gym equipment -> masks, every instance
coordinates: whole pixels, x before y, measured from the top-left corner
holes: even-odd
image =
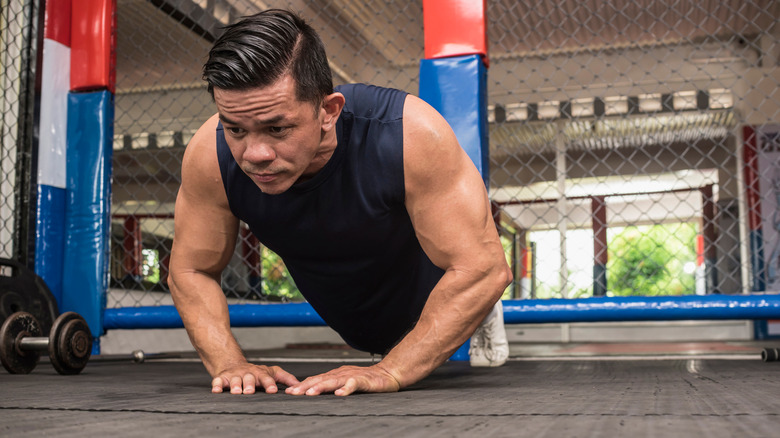
[[[35,368],[39,360],[41,352],[48,352],[49,358],[53,366],[58,373],[64,375],[71,375],[80,373],[86,365],[91,355],[92,345],[92,336],[86,321],[75,312],[67,312],[58,317],[53,324],[48,337],[42,337],[41,325],[32,314],[25,312],[16,312],[7,318],[0,329],[0,361],[5,369],[11,374],[28,374]]]
[[[22,264],[13,260],[0,258],[0,321],[4,321],[15,312],[23,311],[32,314],[41,325],[41,333],[48,333],[55,319],[59,314],[57,303],[53,295],[42,278]]]
[[[762,360],[765,362],[771,362],[780,361],[780,348],[764,348],[761,353]]]

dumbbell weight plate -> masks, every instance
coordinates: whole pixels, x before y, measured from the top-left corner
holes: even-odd
[[[49,289],[44,280],[24,265],[14,260],[0,258],[0,266],[6,275],[0,275],[0,323],[12,314],[19,311],[27,312],[34,316],[39,323],[44,337],[48,334],[54,321],[59,314],[56,300]]]
[[[87,323],[81,316],[74,312],[66,312],[55,320],[49,336],[49,357],[52,364],[59,374],[71,375],[80,373],[86,365],[91,355],[92,345],[92,337]]]
[[[5,369],[10,373],[15,374],[29,374],[36,366],[40,357],[40,351],[28,350],[24,351],[18,348],[19,340],[23,337],[41,337],[41,326],[33,315],[25,312],[16,312],[8,317],[0,329],[0,361]]]

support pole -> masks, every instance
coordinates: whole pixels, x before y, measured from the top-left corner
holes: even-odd
[[[143,249],[140,222],[135,216],[130,215],[125,218],[124,225],[124,237],[123,241],[124,257],[124,264],[125,276],[135,281],[140,281],[141,276],[142,254]]]
[[[420,77],[420,97],[440,112],[453,129],[461,146],[472,160],[483,179],[485,186],[489,187],[488,152],[489,148],[487,118],[487,2],[483,0],[423,0],[424,48],[425,59],[421,60]],[[452,355],[452,360],[468,360],[468,341]]]
[[[518,282],[520,291],[519,295],[513,298],[528,299],[532,297],[531,291],[530,264],[530,258],[527,231],[528,230],[522,229],[517,230],[515,245],[519,254],[518,261],[519,266],[517,268],[515,272],[516,278],[519,278]]]
[[[708,185],[700,188],[700,192],[702,197],[702,222],[701,226],[702,236],[705,279],[705,290],[708,293],[719,293],[716,264],[717,260],[717,248],[715,244],[717,236],[715,221],[715,204],[713,196],[713,185]]]
[[[761,211],[760,186],[758,171],[758,151],[757,138],[754,127],[745,124],[743,131],[744,172],[747,207],[747,216],[749,228],[750,250],[750,260],[752,279],[752,292],[765,291],[765,271],[763,249],[763,241]]]
[[[558,198],[556,203],[557,211],[560,252],[560,265],[559,272],[561,297],[568,298],[568,276],[567,259],[566,236],[568,225],[568,210],[566,194],[566,143],[562,124],[558,124],[556,136],[556,175],[558,194]]]
[[[103,320],[108,286],[110,221],[111,161],[113,149],[116,23],[116,0],[79,0],[71,12],[70,92],[68,97],[67,154],[67,189],[65,212],[65,247],[63,269],[63,311],[75,311],[85,318],[93,335],[92,354],[100,354],[99,338],[104,332]]]
[[[747,195],[745,170],[744,155],[744,147],[743,130],[738,127],[733,130],[734,148],[736,155],[737,191],[739,237],[740,275],[741,292],[744,294],[750,293],[751,284],[750,279],[750,240],[748,227]]]
[[[592,222],[594,246],[593,288],[593,296],[605,296],[607,291],[607,272],[606,267],[608,260],[607,229],[606,201],[604,196],[594,196],[591,203],[592,213]]]

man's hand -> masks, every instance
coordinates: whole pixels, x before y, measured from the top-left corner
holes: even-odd
[[[253,394],[258,383],[263,388],[266,393],[276,393],[278,390],[277,383],[291,386],[301,384],[296,377],[277,366],[268,367],[247,363],[228,368],[217,375],[212,381],[212,393],[221,393],[226,388],[230,388],[230,394]]]
[[[389,372],[384,369],[379,363],[369,367],[343,366],[323,374],[312,376],[297,384],[289,386],[285,392],[292,395],[317,395],[332,392],[338,396],[346,396],[356,392],[396,392],[401,388],[397,379]]]

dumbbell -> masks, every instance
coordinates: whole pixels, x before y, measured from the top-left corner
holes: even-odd
[[[761,353],[761,357],[764,362],[773,362],[780,361],[780,348],[764,348]]]
[[[80,373],[86,365],[91,355],[92,345],[92,336],[86,321],[75,312],[66,312],[55,319],[48,337],[41,337],[41,326],[32,314],[25,312],[16,312],[7,318],[0,329],[0,361],[5,369],[11,374],[28,374],[35,368],[40,358],[41,352],[48,352],[50,361],[58,373],[65,375],[71,375]]]

